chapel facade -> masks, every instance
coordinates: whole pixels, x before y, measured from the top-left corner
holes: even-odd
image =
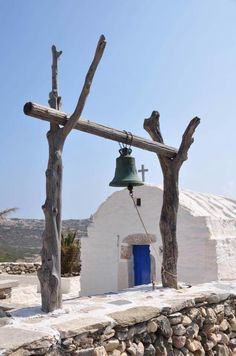
[[[98,209],[88,227],[86,238],[81,239],[81,258],[82,262],[81,281],[81,295],[92,295],[113,292],[138,285],[150,283],[153,279],[156,283],[161,283],[162,244],[159,226],[159,222],[162,204],[162,188],[155,186],[146,185],[134,188],[134,199],[136,208],[126,189],[113,193]],[[235,279],[236,271],[236,201],[222,197],[206,194],[196,193],[183,190],[180,194],[180,203],[178,215],[177,236],[179,250],[178,269],[178,281],[194,284],[223,279]],[[145,225],[146,232],[137,214],[136,207],[139,212]]]

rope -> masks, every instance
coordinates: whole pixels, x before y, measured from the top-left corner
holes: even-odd
[[[149,235],[148,233],[145,225],[140,213],[138,209],[133,196],[133,192],[131,190],[129,194],[133,202],[134,206],[139,218],[145,232],[148,240],[149,240],[150,244],[152,243],[151,238],[150,240]],[[165,270],[165,269],[162,264],[162,271],[165,273],[170,275],[175,278],[177,277],[177,274],[174,274]],[[158,261],[159,257],[158,254],[154,245],[152,245],[152,247],[156,255]],[[155,289],[155,282],[153,277],[152,275],[152,279],[153,289]]]

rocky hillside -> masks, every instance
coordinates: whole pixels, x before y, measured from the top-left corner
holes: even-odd
[[[29,260],[33,259],[40,253],[41,245],[41,240],[44,227],[44,220],[30,219],[9,219],[0,222],[0,262],[9,261],[15,261],[20,259],[24,259]],[[63,230],[70,229],[78,231],[78,237],[87,237],[87,228],[92,219],[74,220],[63,220]]]

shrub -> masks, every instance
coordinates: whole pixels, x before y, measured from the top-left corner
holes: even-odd
[[[81,246],[80,241],[76,236],[76,231],[72,231],[68,229],[68,230],[62,233],[61,244],[61,275],[64,276],[68,276],[79,275],[80,273],[81,268],[80,253],[80,248]]]

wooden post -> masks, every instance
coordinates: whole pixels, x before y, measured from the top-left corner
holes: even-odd
[[[181,144],[177,154],[174,158],[170,158],[157,154],[159,159],[163,174],[163,203],[160,220],[160,228],[163,245],[163,257],[161,274],[163,287],[169,287],[176,288],[178,287],[177,278],[177,270],[178,248],[176,237],[177,215],[179,203],[179,189],[178,185],[179,171],[184,161],[188,159],[187,154],[190,147],[194,140],[193,135],[196,128],[200,122],[200,118],[196,117],[191,120],[183,135]],[[149,118],[144,120],[144,128],[150,135],[154,141],[164,144],[160,128],[159,119],[159,113],[155,110]]]
[[[61,307],[62,300],[61,299],[61,202],[62,180],[62,157],[63,147],[67,136],[76,125],[80,117],[85,104],[86,99],[89,93],[93,78],[103,53],[106,43],[105,38],[102,34],[98,42],[94,57],[87,73],[83,87],[74,112],[66,123],[62,128],[56,123],[50,123],[50,130],[47,134],[49,146],[49,155],[48,166],[46,172],[46,201],[42,208],[45,215],[45,229],[43,233],[43,245],[41,254],[42,258],[42,266],[38,273],[41,286],[42,306],[42,310],[46,312],[52,311]],[[62,52],[57,52],[56,48],[54,45],[52,48],[53,55],[52,74],[52,90],[50,94],[49,102],[50,106],[59,109],[60,103],[60,98],[57,92],[57,61]]]

